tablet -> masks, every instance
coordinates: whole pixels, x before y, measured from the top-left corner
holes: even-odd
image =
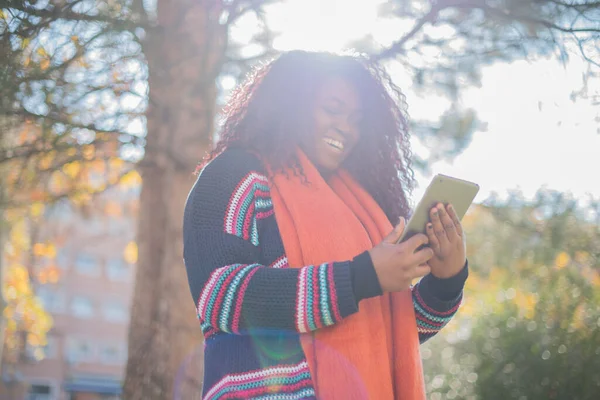
[[[460,221],[463,218],[479,190],[479,184],[440,174],[437,174],[430,183],[407,224],[398,242],[399,243],[408,239],[418,233],[426,233],[426,225],[430,220],[430,211],[432,207],[440,203],[445,205],[452,204]]]

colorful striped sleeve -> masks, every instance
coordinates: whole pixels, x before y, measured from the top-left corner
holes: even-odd
[[[458,310],[462,301],[464,285],[468,276],[468,262],[458,275],[447,279],[439,279],[430,274],[426,276],[412,288],[412,295],[416,318],[420,342],[423,343],[433,337],[444,327],[449,323]]]
[[[256,162],[243,155],[222,154],[203,170],[188,198],[184,216],[184,259],[191,291],[204,334],[217,331],[239,334],[260,331],[284,330],[306,332],[329,326],[358,311],[358,303],[362,297],[376,295],[371,293],[354,293],[353,278],[373,268],[367,253],[345,262],[333,262],[299,268],[289,268],[284,255],[270,265],[262,265],[260,227],[267,217],[274,220],[267,179]]]
[[[276,329],[293,330],[297,332],[308,332],[328,326],[340,321],[355,310],[351,307],[343,307],[338,296],[338,287],[350,263],[327,263],[317,266],[307,266],[299,269],[277,270],[258,264],[235,264],[218,268],[213,272],[200,293],[196,306],[199,319],[210,326],[222,332],[241,334],[250,329]],[[261,289],[249,294],[250,284]]]

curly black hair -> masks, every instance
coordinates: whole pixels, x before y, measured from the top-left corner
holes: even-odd
[[[405,97],[380,65],[363,56],[301,51],[297,50],[284,53],[274,60],[255,69],[246,81],[234,91],[229,102],[224,109],[224,119],[220,139],[213,150],[204,161],[209,162],[226,149],[232,147],[242,147],[256,152],[269,163],[273,170],[282,170],[290,168],[302,174],[295,152],[300,136],[310,132],[313,121],[314,102],[316,93],[321,84],[330,77],[341,77],[354,86],[360,97],[363,109],[360,139],[352,152],[345,160],[343,166],[373,197],[382,208],[391,222],[395,224],[400,216],[407,217],[410,212],[408,199],[414,187],[414,173],[411,167],[412,152],[410,148]]]

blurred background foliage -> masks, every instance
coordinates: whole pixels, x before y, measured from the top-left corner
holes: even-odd
[[[471,274],[467,283],[461,312],[441,336],[426,344],[422,350],[430,399],[595,399],[600,385],[600,211],[598,201],[579,202],[562,193],[545,190],[539,192],[535,201],[528,201],[516,194],[502,203],[491,201],[483,205],[477,205],[465,219]]]

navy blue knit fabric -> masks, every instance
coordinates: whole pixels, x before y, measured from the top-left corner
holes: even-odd
[[[335,324],[357,311],[361,300],[381,295],[381,289],[368,252],[358,255],[352,260],[289,269],[275,217],[264,167],[256,156],[242,149],[229,149],[215,159],[202,171],[188,197],[184,218],[184,258],[191,292],[205,340],[205,363],[203,399],[259,398],[276,393],[287,399],[315,398],[310,374],[299,340],[299,334]],[[453,278],[443,280],[428,275],[412,288],[419,335],[422,342],[436,334],[452,318],[462,300],[462,290],[469,271],[466,265],[462,272]]]

